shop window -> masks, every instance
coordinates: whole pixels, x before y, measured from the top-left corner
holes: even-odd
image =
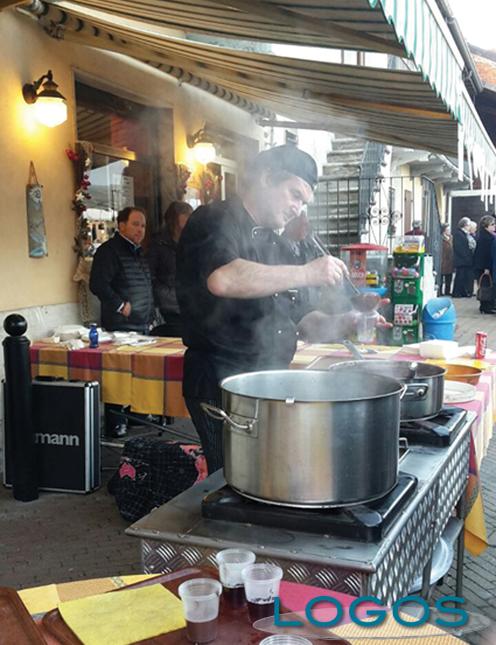
[[[119,210],[127,206],[139,206],[147,213],[148,227],[151,231],[157,227],[161,207],[159,178],[160,172],[160,155],[157,134],[160,130],[160,110],[141,105],[78,82],[76,88],[78,141],[90,152],[91,166],[87,172],[90,184],[88,191],[91,199],[87,201],[85,214],[88,222],[89,245],[93,254],[99,245],[111,236],[116,226],[116,218]]]

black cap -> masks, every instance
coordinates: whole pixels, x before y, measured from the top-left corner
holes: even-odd
[[[260,152],[254,160],[253,165],[253,169],[265,169],[273,171],[283,171],[295,176],[299,177],[309,184],[312,189],[315,189],[318,179],[318,171],[316,162],[310,155],[291,144],[285,144]]]

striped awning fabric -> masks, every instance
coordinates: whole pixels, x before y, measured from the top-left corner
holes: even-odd
[[[456,154],[456,124],[446,111],[442,101],[423,79],[421,73],[307,61],[233,49],[174,38],[152,32],[143,23],[130,25],[118,22],[109,14],[88,15],[87,10],[77,3],[60,2],[45,5],[46,13],[40,17],[40,23],[54,35],[74,41],[120,52],[152,63],[170,73],[171,68],[179,70],[188,81],[188,75],[222,87],[252,104],[257,104],[291,118],[306,118],[320,127],[354,133],[369,139],[411,147],[419,147]]]
[[[462,78],[463,60],[433,0],[286,0],[279,2],[272,0],[140,0],[131,3],[124,0],[49,0],[43,3],[38,1],[41,25],[53,36],[119,52],[147,62],[184,81],[193,83],[261,116],[276,112],[288,118],[314,123],[316,127],[358,135],[370,140],[455,155],[466,147],[472,168],[484,178],[484,185],[496,187],[496,152],[464,87]],[[247,38],[265,41],[321,45],[400,53],[414,61],[419,71],[403,71],[317,62],[243,50],[184,39],[184,32],[195,32],[235,39]]]
[[[393,26],[384,20],[381,6],[367,0],[167,0],[83,0],[78,5],[110,13],[123,18],[142,21],[154,26],[176,29],[186,33],[197,33],[239,40],[247,40],[385,52],[403,56],[403,48],[398,44]]]

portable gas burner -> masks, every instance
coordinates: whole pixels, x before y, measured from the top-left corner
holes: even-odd
[[[378,541],[384,536],[394,520],[413,493],[417,485],[416,477],[400,472],[397,485],[385,496],[372,502],[333,509],[308,509],[277,506],[248,499],[239,494],[229,486],[225,486],[207,495],[202,501],[202,516],[206,518],[231,522],[245,523],[327,535],[331,535],[370,542]]]
[[[467,413],[465,409],[454,407],[445,407],[436,417],[425,420],[414,420],[402,422],[400,426],[400,437],[405,438],[411,444],[423,444],[443,447],[451,445],[463,426]]]

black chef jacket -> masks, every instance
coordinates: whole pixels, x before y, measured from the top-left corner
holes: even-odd
[[[186,353],[183,392],[186,398],[218,399],[218,382],[227,376],[243,372],[264,369],[286,369],[291,361],[296,348],[296,325],[309,310],[308,299],[298,297],[298,291],[277,293],[272,296],[251,299],[223,298],[212,295],[207,289],[207,279],[212,272],[238,258],[269,265],[298,264],[298,261],[278,235],[269,229],[258,227],[237,198],[199,208],[191,217],[181,236],[177,256],[176,290],[184,327],[183,340],[188,349]]]

